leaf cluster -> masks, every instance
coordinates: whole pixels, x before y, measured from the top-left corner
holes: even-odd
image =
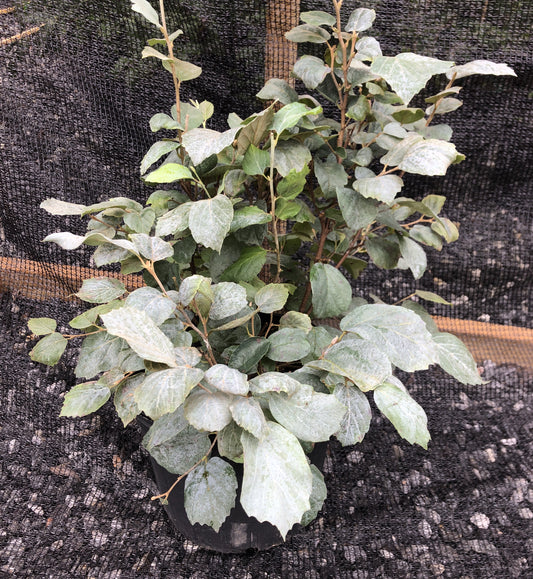
[[[171,75],[177,101],[168,113],[158,113],[149,121],[152,131],[174,131],[175,137],[158,139],[140,162],[143,181],[155,189],[144,205],[120,196],[86,207],[48,198],[41,206],[52,214],[89,217],[87,234],[54,233],[45,238],[71,251],[83,244],[94,247],[93,261],[98,267],[118,263],[123,274],[142,272],[147,286],[130,292],[113,276],[87,279],[76,296],[94,306],[69,322],[79,334],[60,334],[53,319],[33,319],[28,326],[34,334],[44,336],[31,352],[32,360],[52,365],[58,362],[69,340],[83,339],[75,376],[85,380],[66,393],[62,416],[82,416],[95,411],[111,398],[125,426],[142,412],[154,421],[142,443],[162,466],[184,479],[186,508],[190,520],[219,529],[236,501],[236,478],[231,462],[245,462],[241,502],[247,514],[276,525],[284,537],[293,524],[312,521],[326,496],[322,476],[305,456],[314,443],[336,437],[344,446],[361,442],[371,424],[370,396],[403,438],[426,448],[430,438],[425,412],[393,374],[396,368],[412,373],[436,363],[462,383],[481,384],[474,361],[463,344],[451,334],[440,333],[426,311],[411,299],[399,304],[370,303],[352,295],[352,283],[370,262],[384,269],[409,268],[418,280],[426,270],[426,250],[457,240],[458,227],[441,213],[446,198],[434,194],[417,201],[404,194],[404,173],[438,177],[464,158],[450,141],[452,132],[448,125],[431,123],[461,106],[456,80],[474,74],[515,74],[505,65],[479,61],[461,65],[408,53],[384,57],[378,41],[367,33],[375,19],[375,11],[359,7],[342,27],[339,1],[333,0],[334,14],[317,11],[301,13],[303,23],[286,34],[292,42],[324,45],[323,59],[304,54],[294,65],[294,75],[317,96],[300,95],[284,80],[270,79],[257,96],[267,103],[262,111],[244,119],[231,113],[225,132],[208,128],[215,107],[209,102],[180,100],[181,84],[201,75],[201,68],[174,56],[174,43],[182,33],[167,31],[163,3],[157,12],[147,0],[132,0],[132,8],[162,33],[144,48],[142,58],[157,58]],[[412,107],[411,102],[433,76],[445,74],[448,80],[442,91],[426,98],[427,108]],[[443,302],[439,295],[419,291],[419,298]],[[329,118],[320,102],[332,103],[337,113]],[[324,318],[337,318],[336,327],[322,324]]]

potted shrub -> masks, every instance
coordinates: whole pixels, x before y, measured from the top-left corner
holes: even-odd
[[[508,66],[480,60],[461,65],[408,53],[383,57],[378,41],[369,34],[375,11],[360,7],[341,23],[341,0],[333,0],[333,13],[314,11],[301,13],[302,24],[286,34],[291,42],[321,44],[323,57],[304,55],[295,63],[294,74],[312,94],[299,95],[287,82],[271,78],[257,96],[266,103],[264,110],[245,119],[231,113],[223,133],[208,127],[214,104],[180,99],[182,84],[201,75],[201,68],[176,56],[181,31],[167,31],[162,0],[158,12],[145,0],[132,0],[132,8],[155,26],[161,37],[150,39],[141,56],[159,59],[173,80],[176,101],[169,114],[159,112],[149,120],[152,131],[166,130],[165,136],[153,144],[140,164],[144,183],[157,187],[144,205],[123,196],[85,207],[49,198],[41,206],[52,214],[89,217],[87,234],[53,233],[45,239],[72,251],[84,244],[95,248],[93,259],[97,267],[118,263],[123,274],[142,272],[146,285],[129,293],[119,279],[103,276],[85,280],[76,297],[93,306],[69,322],[76,334],[61,334],[52,318],[31,319],[28,328],[41,338],[30,354],[34,361],[56,365],[70,340],[82,340],[75,374],[81,381],[65,395],[61,416],[83,416],[96,411],[111,398],[125,426],[141,415],[149,420],[143,444],[157,464],[181,484],[189,528],[212,527],[211,537],[219,537],[236,505],[249,523],[256,520],[277,530],[274,538],[263,540],[257,530],[225,533],[223,545],[209,539],[202,543],[224,550],[265,547],[284,539],[293,525],[314,520],[326,495],[322,474],[307,458],[316,443],[335,437],[345,446],[361,442],[371,422],[369,395],[405,440],[426,447],[430,438],[425,412],[393,372],[423,370],[435,363],[464,384],[481,384],[474,360],[457,337],[440,331],[416,299],[443,302],[435,293],[418,291],[396,304],[368,303],[364,291],[354,297],[351,284],[370,262],[384,269],[408,268],[418,280],[426,269],[426,252],[458,239],[458,227],[441,213],[446,198],[433,194],[417,200],[402,195],[404,173],[439,177],[464,158],[450,141],[451,127],[436,121],[461,106],[459,79],[474,74],[514,75]],[[432,77],[446,75],[443,89],[422,99],[418,94]],[[172,500],[174,483],[158,497],[164,503]]]

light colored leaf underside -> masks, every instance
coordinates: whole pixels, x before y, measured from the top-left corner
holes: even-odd
[[[241,496],[241,503],[246,513],[261,522],[268,521],[277,527],[284,538],[293,525],[300,522],[304,513],[310,509],[310,498],[312,487],[312,474],[305,455],[297,438],[276,422],[268,422],[268,433],[260,440],[245,431],[241,434],[244,453],[244,472]]]

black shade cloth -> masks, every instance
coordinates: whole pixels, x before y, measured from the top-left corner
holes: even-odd
[[[428,452],[408,446],[376,412],[370,433],[360,446],[344,449],[332,444],[326,477],[330,497],[317,521],[283,546],[261,554],[223,556],[198,549],[173,532],[161,508],[148,499],[155,491],[145,454],[139,449],[140,433],[133,425],[124,431],[109,408],[81,420],[58,419],[62,394],[75,383],[72,371],[75,351],[64,358],[57,368],[47,369],[29,361],[28,316],[57,316],[63,329],[79,306],[56,300],[26,300],[22,287],[0,297],[1,471],[0,577],[61,577],[270,578],[526,577],[533,574],[531,524],[533,519],[531,377],[514,365],[496,366],[488,359],[483,365],[486,386],[463,387],[437,371],[418,373],[406,383],[415,398],[427,409],[433,441]],[[30,2],[0,2],[0,138],[0,258],[21,258],[47,264],[74,266],[74,277],[81,283],[81,267],[90,265],[88,251],[67,252],[39,241],[51,231],[84,229],[77,218],[51,218],[37,207],[48,196],[86,204],[123,194],[143,201],[151,191],[139,181],[139,161],[156,137],[148,128],[149,116],[169,109],[173,101],[171,82],[156,62],[140,61],[140,51],[153,31],[131,12],[127,0],[88,2],[37,0]],[[431,255],[427,274],[415,284],[409,274],[368,269],[356,283],[357,295],[377,294],[386,301],[398,300],[417,288],[436,291],[454,303],[452,311],[436,306],[433,312],[460,318],[531,327],[532,183],[533,3],[526,0],[375,0],[364,3],[379,12],[374,29],[386,55],[405,50],[462,62],[481,58],[507,62],[519,77],[473,77],[465,81],[464,106],[449,117],[457,147],[468,159],[443,178],[408,179],[405,193],[417,199],[431,192],[448,196],[447,216],[461,223],[461,241]],[[188,96],[216,103],[214,128],[224,128],[227,114],[234,110],[243,117],[261,107],[253,96],[264,84],[266,19],[271,13],[265,0],[229,1],[168,0],[167,9],[171,26],[184,29],[184,57],[204,67],[203,77],[189,84]],[[18,273],[0,269],[0,279],[17,288]],[[329,2],[305,2],[300,10],[329,9]],[[346,0],[344,14],[360,4]],[[41,27],[17,40],[15,35]],[[283,17],[297,8],[288,4]]]

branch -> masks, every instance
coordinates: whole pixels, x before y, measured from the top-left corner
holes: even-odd
[[[170,488],[164,493],[156,496],[152,496],[151,499],[152,500],[162,499],[164,501],[168,501],[168,497],[177,484],[205,460],[211,452],[217,440],[218,435],[216,435],[207,453],[188,470],[177,478]]]

